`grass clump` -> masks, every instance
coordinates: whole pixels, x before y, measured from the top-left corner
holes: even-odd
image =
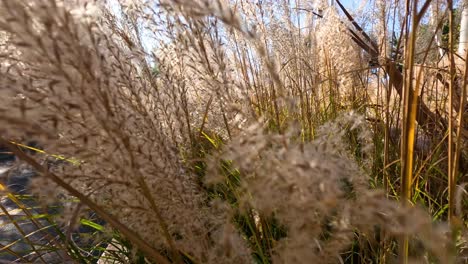
[[[463,190],[466,173],[466,76],[467,68],[463,55],[455,54],[453,36],[446,47],[438,44],[442,23],[454,24],[454,5],[465,8],[461,3],[442,4],[437,1],[408,1],[408,6],[398,1],[369,1],[359,10],[348,8],[340,0],[333,4],[322,1],[180,1],[164,0],[144,1],[0,0],[0,97],[0,143],[18,158],[13,163],[27,164],[37,175],[23,184],[41,212],[24,207],[6,181],[2,192],[24,212],[24,219],[38,225],[37,218],[44,218],[50,226],[40,241],[31,242],[29,238],[35,231],[23,231],[7,208],[2,210],[8,224],[13,224],[33,255],[18,251],[12,241],[0,245],[0,252],[15,261],[36,262],[235,263],[410,263],[463,263],[466,259],[467,205]],[[82,246],[75,238],[83,227],[90,228],[88,246]],[[43,148],[32,148],[34,155],[24,150],[30,140],[39,142]],[[42,250],[59,254],[59,259],[43,259]],[[414,44],[428,42],[426,48]]]

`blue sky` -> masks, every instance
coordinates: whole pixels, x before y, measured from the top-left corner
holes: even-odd
[[[352,13],[357,9],[369,3],[369,0],[340,0],[341,3]],[[147,37],[143,37],[143,46],[144,44],[146,50],[149,51],[156,47],[157,44],[151,39],[150,35],[152,35],[152,34],[148,32]],[[113,9],[114,13],[118,17],[120,17],[120,12],[119,3],[118,5],[119,0],[111,0],[109,1],[111,9]],[[332,0],[336,3],[333,4],[337,7],[336,0]],[[291,1],[291,3],[293,6],[295,1]],[[248,0],[251,1],[259,1],[257,0]]]

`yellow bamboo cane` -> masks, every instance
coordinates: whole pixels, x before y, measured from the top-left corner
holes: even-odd
[[[402,202],[405,206],[409,206],[412,193],[413,164],[414,156],[414,146],[416,130],[416,124],[418,99],[419,91],[420,73],[416,81],[416,85],[413,85],[414,67],[414,54],[416,39],[416,35],[419,23],[424,14],[428,8],[431,1],[429,0],[425,1],[418,13],[418,0],[412,2],[409,0],[407,2],[407,14],[412,14],[411,29],[409,40],[405,51],[406,55],[405,62],[405,81],[403,99],[403,125],[402,134],[401,157],[401,198]],[[399,247],[400,253],[400,263],[408,264],[409,241],[408,236],[404,235],[400,238],[400,243]]]

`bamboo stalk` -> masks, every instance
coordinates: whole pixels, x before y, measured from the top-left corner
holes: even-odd
[[[409,43],[406,47],[405,54],[406,52],[403,97],[403,127],[401,137],[401,184],[401,190],[400,192],[401,200],[404,205],[408,205],[411,194],[412,173],[415,129],[414,126],[414,121],[412,122],[412,109],[411,104],[415,99],[413,95],[412,86],[413,69],[412,65],[414,64],[415,26],[416,12],[417,0],[416,0],[413,9],[412,21],[413,27],[410,36]],[[399,243],[399,255],[400,263],[404,264],[408,263],[409,241],[407,235],[401,235]],[[409,16],[409,10],[411,5],[409,0],[407,2],[407,13]]]
[[[449,50],[450,78],[449,87],[448,102],[449,106],[448,113],[448,174],[448,214],[449,222],[452,223],[453,221],[454,207],[455,181],[455,173],[453,165],[454,165],[453,144],[453,122],[452,117],[453,109],[453,97],[454,81],[455,73],[454,48],[453,17],[453,0],[448,0],[449,16]]]
[[[461,93],[459,109],[458,113],[457,122],[455,144],[452,179],[455,186],[458,174],[460,153],[462,147],[461,142],[463,125],[467,92],[468,78],[468,63],[467,65],[468,57],[468,50],[465,54],[465,60],[463,82],[461,89]],[[455,188],[451,191],[454,191],[452,194],[453,202],[452,206],[452,211],[453,215],[452,216],[451,223],[454,224],[455,216],[454,210],[456,206],[454,196],[455,196]]]
[[[405,61],[404,90],[403,99],[404,104],[402,137],[401,154],[401,197],[402,203],[406,206],[410,206],[410,201],[412,193],[413,164],[414,158],[414,148],[416,129],[416,124],[418,108],[419,86],[419,77],[415,85],[413,85],[414,68],[415,58],[415,50],[416,36],[419,23],[425,12],[429,6],[431,0],[427,0],[418,13],[418,0],[413,1],[407,0],[407,14],[410,15],[410,8],[412,15],[411,30],[408,43],[405,52],[406,56]],[[403,235],[400,239],[400,263],[408,263],[409,240],[407,236]]]

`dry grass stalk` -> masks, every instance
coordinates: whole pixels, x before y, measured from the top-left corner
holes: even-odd
[[[312,259],[321,259],[325,263],[343,262],[354,256],[345,252],[357,250],[362,261],[373,259],[390,261],[396,250],[394,239],[404,237],[401,256],[405,262],[433,257],[446,264],[451,258],[449,232],[444,225],[435,225],[430,216],[417,207],[403,206],[393,200],[396,187],[401,186],[401,201],[408,204],[411,199],[428,204],[435,218],[444,215],[441,188],[447,187],[439,170],[446,122],[452,118],[445,107],[445,94],[457,88],[438,93],[440,80],[430,87],[431,71],[424,69],[432,43],[421,55],[416,44],[423,16],[431,1],[425,1],[418,10],[416,1],[408,1],[412,6],[412,23],[411,34],[401,33],[400,39],[409,38],[405,48],[404,75],[400,68],[400,43],[389,43],[389,20],[377,29],[379,42],[359,24],[358,14],[350,12],[337,0],[340,11],[322,1],[265,1],[254,3],[250,1],[204,0],[119,1],[111,3],[59,1],[28,1],[0,0],[0,28],[8,38],[1,43],[0,94],[9,101],[0,107],[0,141],[42,174],[31,183],[33,191],[50,202],[58,200],[63,190],[97,213],[134,245],[133,250],[158,263],[306,263]],[[55,164],[49,168],[14,147],[8,140],[35,138],[45,146],[45,153],[55,153],[78,160],[77,164]],[[454,153],[462,153],[464,100],[462,95],[458,109],[457,135]],[[404,3],[394,2],[388,6],[379,0],[381,22],[392,7],[397,14]],[[394,131],[399,131],[401,96],[403,100],[403,134],[400,145]],[[63,217],[67,223],[77,223],[80,213],[69,213]],[[418,138],[428,138],[433,145],[419,147]],[[444,99],[428,100],[428,89]],[[451,154],[449,163],[457,167],[458,155]],[[64,212],[78,212],[75,207],[65,205]],[[452,72],[440,74],[442,79],[456,75]],[[424,137],[416,135],[419,127],[424,131]],[[382,184],[387,192],[377,190]],[[387,53],[388,45],[396,50]],[[366,120],[373,120],[372,129]]]

